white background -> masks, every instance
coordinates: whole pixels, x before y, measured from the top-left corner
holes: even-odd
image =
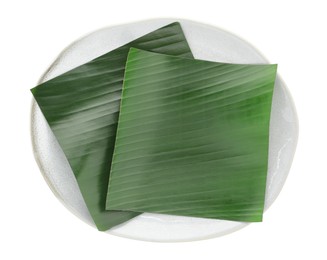
[[[112,259],[245,259],[326,259],[327,211],[327,150],[327,129],[326,125],[327,103],[326,77],[327,73],[327,29],[327,9],[323,0],[297,1],[256,1],[252,0],[206,1],[151,0],[116,1],[30,1],[0,1],[0,80],[1,84],[0,171],[0,259]],[[273,63],[279,63],[279,72],[291,91],[298,111],[300,126],[299,143],[290,175],[280,195],[274,204],[264,215],[264,222],[253,224],[237,232],[224,237],[196,242],[165,244],[135,241],[112,236],[95,230],[75,217],[54,196],[43,179],[33,157],[29,130],[31,97],[29,89],[35,85],[41,75],[63,48],[81,36],[102,27],[152,18],[160,18],[171,17],[189,19],[217,26],[239,35],[254,45]]]

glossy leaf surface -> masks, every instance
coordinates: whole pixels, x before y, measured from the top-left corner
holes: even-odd
[[[249,65],[227,64],[188,59],[152,53],[131,48],[126,66],[121,109],[111,170],[107,200],[107,209],[158,213],[229,220],[254,222],[262,220],[265,192],[268,157],[269,125],[272,97],[277,65]]]
[[[110,211],[105,211],[105,205],[111,161],[114,146],[125,64],[130,47],[135,47],[160,53],[192,58],[192,54],[179,23],[173,23],[150,33],[57,77],[46,82],[36,87],[31,90],[37,102],[64,152],[75,175],[83,197],[94,221],[99,230],[106,230],[116,225],[124,222],[139,214],[134,212]]]

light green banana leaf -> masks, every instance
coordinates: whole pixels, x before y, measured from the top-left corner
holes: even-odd
[[[126,65],[121,107],[114,152],[112,163],[106,205],[106,209],[157,213],[250,222],[262,221],[267,173],[270,115],[273,92],[277,65],[249,65],[227,64],[162,55],[131,48]]]

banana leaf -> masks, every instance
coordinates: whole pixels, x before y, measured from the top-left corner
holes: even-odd
[[[125,64],[129,50],[132,46],[161,53],[191,58],[192,54],[179,23],[172,23],[137,39],[72,70],[31,89],[36,100],[58,141],[69,162],[89,211],[98,229],[103,231],[128,220],[139,214],[135,212],[105,211],[105,205],[111,161],[114,146]]]
[[[230,220],[251,222],[262,221],[266,182],[268,156],[269,124],[273,90],[277,65],[249,65],[227,64],[162,55],[131,48],[126,66],[120,113],[109,183],[106,208],[110,210],[122,210]]]

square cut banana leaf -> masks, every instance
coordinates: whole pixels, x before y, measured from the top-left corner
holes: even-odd
[[[74,69],[31,89],[36,100],[69,162],[89,211],[98,229],[103,231],[132,218],[139,214],[135,212],[117,211],[106,211],[105,206],[110,168],[115,139],[119,111],[122,85],[126,60],[130,46],[160,53],[192,58],[192,54],[179,23],[172,23],[135,40]]]
[[[106,208],[110,210],[123,210],[139,212],[148,212],[177,215],[250,222],[262,221],[264,204],[268,157],[269,125],[272,99],[277,65],[249,65],[227,64],[163,55],[131,48],[126,65],[121,107],[107,195]]]

